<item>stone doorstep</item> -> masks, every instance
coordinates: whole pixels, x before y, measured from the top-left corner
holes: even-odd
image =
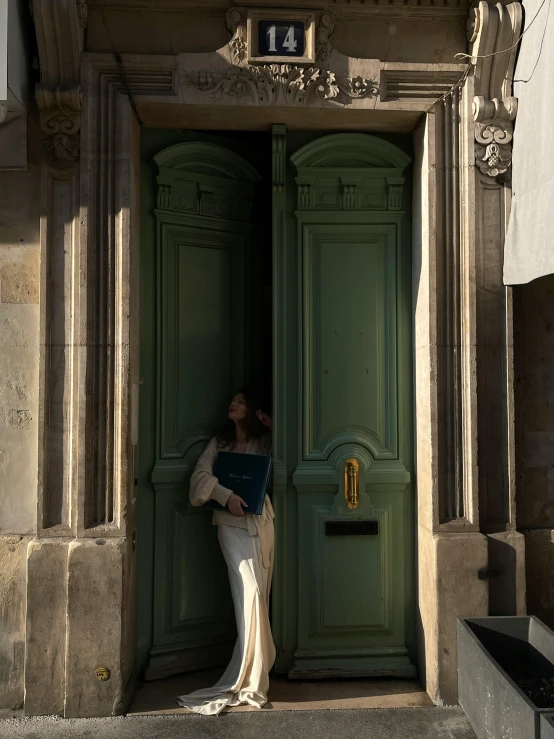
[[[291,681],[279,676],[272,676],[270,681],[269,704],[262,710],[281,711],[300,711],[392,708],[431,707],[434,703],[416,680],[373,679],[305,681]],[[190,714],[189,710],[174,704],[175,697],[213,684],[220,678],[221,668],[183,675],[139,684],[129,715]],[[258,711],[254,707],[241,706],[230,709],[232,713]]]

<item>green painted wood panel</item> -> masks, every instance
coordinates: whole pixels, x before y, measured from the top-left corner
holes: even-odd
[[[277,547],[275,603],[284,599],[288,606],[275,611],[274,628],[278,649],[277,668],[295,678],[367,675],[413,676],[416,672],[409,655],[413,622],[413,525],[411,395],[410,296],[409,183],[406,179],[410,158],[394,145],[377,137],[359,134],[337,134],[316,138],[296,151],[291,136],[284,180],[285,192],[274,198],[274,248],[280,259],[274,259],[275,324],[274,353],[287,359],[274,364],[280,382],[275,416],[285,421],[280,484],[277,497]],[[330,520],[350,521],[358,519],[376,521],[379,530],[376,536],[327,536],[326,523]],[[344,463],[353,456],[360,464],[360,507],[348,509],[344,494]],[[296,598],[290,598],[290,584],[297,583]],[[297,334],[282,330],[296,323]]]
[[[153,581],[151,602],[141,605],[152,608],[151,633],[145,672],[146,679],[227,663],[236,632],[226,569],[209,510],[190,506],[188,499],[189,479],[200,453],[222,423],[231,394],[247,377],[250,358],[247,337],[252,222],[253,183],[260,178],[252,167],[240,157],[220,145],[198,141],[179,144],[162,150],[154,158],[158,168],[155,217],[156,283],[155,406],[154,456],[149,476],[153,492]]]

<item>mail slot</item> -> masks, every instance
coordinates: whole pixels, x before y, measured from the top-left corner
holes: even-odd
[[[349,536],[353,535],[364,536],[373,536],[378,535],[378,520],[327,520],[325,524],[327,536]]]

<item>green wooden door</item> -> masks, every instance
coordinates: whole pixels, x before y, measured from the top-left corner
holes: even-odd
[[[156,322],[155,437],[155,459],[149,474],[153,491],[154,545],[152,616],[152,637],[145,674],[147,679],[227,663],[236,632],[227,575],[209,510],[192,507],[188,500],[188,483],[198,457],[225,417],[230,395],[247,377],[247,286],[250,253],[253,183],[260,178],[248,163],[224,147],[204,142],[188,142],[166,148],[154,157],[158,168],[156,220]]]
[[[413,531],[410,339],[410,247],[406,206],[410,198],[405,174],[411,158],[388,142],[364,134],[339,134],[317,138],[293,153],[293,136],[286,150],[284,129],[276,127],[274,173],[275,188],[274,241],[276,436],[276,505],[278,534],[274,629],[279,649],[278,668],[295,678],[366,675],[414,676],[415,670],[408,653],[413,616],[411,610]],[[345,470],[353,469],[350,459],[358,469],[359,498],[355,507],[345,494]]]

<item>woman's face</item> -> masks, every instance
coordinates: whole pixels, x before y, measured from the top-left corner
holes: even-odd
[[[236,423],[242,422],[247,419],[248,413],[248,409],[243,395],[239,393],[232,400],[230,404],[229,409],[228,417]]]

